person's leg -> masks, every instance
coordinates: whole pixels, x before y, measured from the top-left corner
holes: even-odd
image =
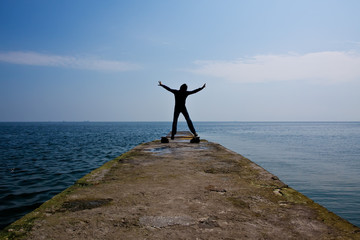
[[[172,128],[171,139],[174,139],[174,137],[177,131],[177,123],[180,112],[179,111],[175,109],[174,112],[173,121]]]
[[[192,122],[190,118],[186,108],[182,111],[182,112],[187,122],[189,128],[191,132],[192,132],[194,136],[197,136],[197,134],[194,127]]]

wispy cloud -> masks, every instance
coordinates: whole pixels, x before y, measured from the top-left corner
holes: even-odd
[[[0,52],[0,62],[4,62],[8,63],[25,65],[40,66],[44,66],[59,67],[81,69],[89,70],[112,71],[129,71],[138,69],[140,67],[138,65],[126,62],[108,60],[104,60],[91,57],[64,56],[44,54],[35,52],[26,52],[19,51],[15,52]]]
[[[360,80],[360,55],[354,52],[345,52],[329,51],[327,52],[317,52],[300,55],[301,54],[273,55],[259,55],[249,58],[242,58],[232,61],[195,61],[196,67],[190,71],[197,74],[205,75],[240,82],[266,82],[279,81],[306,80],[314,82],[330,83],[347,81]]]

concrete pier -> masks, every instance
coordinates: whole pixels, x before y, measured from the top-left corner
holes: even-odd
[[[360,239],[360,229],[288,186],[276,177],[248,159],[217,144],[203,140],[199,143],[189,143],[190,137],[185,133],[181,133],[181,137],[164,144],[159,140],[139,145],[130,151],[98,168],[78,181],[73,185],[1,232],[1,239],[175,239]]]

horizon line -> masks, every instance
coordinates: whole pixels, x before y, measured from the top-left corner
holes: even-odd
[[[0,120],[0,123],[171,123],[172,121],[139,120],[133,120],[135,121],[127,120],[121,121],[111,120],[107,121],[89,120],[78,121],[74,120],[60,120],[38,121],[4,121]],[[273,122],[275,123],[280,122],[289,123],[294,122],[292,123],[301,122],[334,122],[332,123],[341,122],[360,122],[360,120],[216,120],[218,121],[213,120],[205,121],[202,120],[198,121],[194,121],[192,122],[204,123],[208,123],[225,122],[223,123],[230,122]],[[177,121],[180,123],[186,123],[186,121]]]

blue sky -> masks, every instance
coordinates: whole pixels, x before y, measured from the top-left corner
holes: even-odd
[[[188,110],[193,121],[360,121],[360,87],[360,1],[354,0],[330,1],[284,1],[261,0],[249,1],[212,0],[202,1],[142,1],[138,0],[124,1],[51,1],[45,0],[23,1],[1,0],[0,5],[0,121],[171,121],[174,101],[172,94],[157,86],[158,80],[172,88],[178,88],[185,82],[192,90],[206,83],[207,87],[202,91],[189,97],[187,101]]]

